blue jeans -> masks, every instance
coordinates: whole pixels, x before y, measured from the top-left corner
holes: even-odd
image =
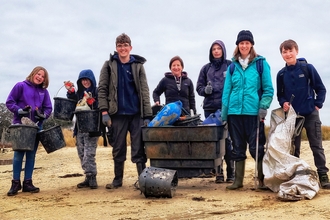
[[[14,152],[13,163],[13,180],[20,180],[20,176],[22,169],[23,158],[25,154],[25,161],[24,176],[24,180],[32,179],[32,176],[34,168],[35,162],[35,158],[38,147],[38,145],[39,141],[36,141],[34,148],[32,151],[16,151]]]

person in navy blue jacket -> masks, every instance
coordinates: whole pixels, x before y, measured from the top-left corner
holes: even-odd
[[[212,113],[215,113],[219,109],[221,109],[222,103],[222,95],[225,79],[226,72],[229,65],[230,65],[231,61],[226,59],[226,51],[225,44],[220,40],[215,40],[212,44],[209,50],[209,63],[205,64],[202,68],[199,75],[196,87],[196,91],[200,96],[204,96],[203,106],[205,119]],[[226,169],[227,173],[226,183],[232,183],[234,180],[234,163],[231,159],[231,155],[232,147],[231,140],[228,136],[226,139],[226,152],[224,157],[227,167]],[[215,183],[224,183],[224,178],[223,169],[221,166],[219,173],[216,177]]]
[[[298,54],[298,44],[293,40],[290,39],[285,41],[281,44],[279,49],[283,59],[286,63],[285,67],[277,74],[277,97],[280,105],[286,113],[289,109],[291,96],[294,95],[294,99],[292,100],[291,105],[297,114],[305,117],[303,126],[306,131],[310,147],[314,156],[314,163],[317,168],[317,170],[322,188],[330,189],[330,185],[327,173],[329,170],[326,166],[326,159],[322,143],[322,134],[321,123],[319,115],[319,111],[322,107],[326,96],[326,89],[319,74],[312,64],[302,62],[298,62],[297,56]],[[301,133],[294,140],[295,151],[293,156],[300,157]]]

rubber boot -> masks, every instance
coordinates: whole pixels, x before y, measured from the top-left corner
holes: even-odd
[[[269,189],[268,188],[268,187],[264,185],[264,176],[262,166],[262,161],[259,161],[257,165],[258,176],[258,180],[259,184],[258,185],[258,189],[265,190]]]
[[[86,188],[90,186],[89,183],[89,178],[90,180],[89,176],[86,175],[85,180],[82,182],[78,184],[77,183],[77,188]]]
[[[115,178],[114,178],[112,183],[106,185],[106,188],[109,189],[117,189],[117,188],[122,186],[123,177],[124,171],[124,162],[115,162],[114,167]]]
[[[227,164],[226,173],[227,171],[227,177],[226,182],[229,183],[233,183],[235,178],[235,164],[233,160],[228,160],[226,164]]]
[[[97,180],[96,179],[96,175],[94,174],[92,175],[90,175],[89,178],[89,187],[92,189],[97,189],[98,187]]]
[[[330,185],[328,175],[326,173],[324,174],[319,173],[319,178],[321,187],[324,189],[330,189]]]
[[[146,167],[145,163],[136,163],[137,170],[138,174],[138,178],[140,175]]]
[[[10,190],[8,191],[7,196],[13,196],[17,194],[19,190],[23,189],[22,188],[20,180],[12,180],[12,184]]]
[[[226,187],[226,189],[233,190],[235,190],[243,187],[243,183],[245,170],[245,160],[241,161],[237,161],[235,164],[235,179],[233,184],[229,186]]]
[[[137,163],[136,164],[138,175],[138,180],[134,183],[134,187],[138,190],[140,189],[139,186],[139,179],[140,175],[146,167],[145,163],[139,163],[141,162]]]
[[[26,192],[37,193],[41,190],[39,188],[34,186],[31,179],[27,179],[29,180],[24,180],[23,183],[23,190],[21,191]]]

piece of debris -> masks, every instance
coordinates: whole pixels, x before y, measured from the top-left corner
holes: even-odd
[[[73,174],[68,174],[61,176],[58,177],[60,178],[64,178],[77,177],[83,176],[83,174],[75,173]]]

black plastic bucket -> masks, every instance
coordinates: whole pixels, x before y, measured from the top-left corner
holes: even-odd
[[[61,127],[58,125],[48,129],[40,131],[37,135],[39,140],[42,144],[44,148],[48,154],[62,148],[66,146],[66,145],[62,131]]]
[[[34,149],[37,138],[38,127],[37,126],[33,126],[20,124],[9,125],[9,142],[11,146],[14,151],[31,151]]]
[[[72,121],[77,102],[78,101],[70,99],[58,97],[54,97],[54,118],[57,119],[67,121]]]
[[[78,110],[80,111],[75,111],[74,114],[76,115],[76,119],[77,125],[79,132],[98,132],[100,128],[100,114],[99,110]]]
[[[166,197],[171,198],[174,196],[176,189],[177,184],[178,186],[178,178],[177,171],[175,170],[166,169],[154,167],[148,167],[143,170],[139,177],[139,185],[140,191],[144,194],[146,198],[149,197]]]

